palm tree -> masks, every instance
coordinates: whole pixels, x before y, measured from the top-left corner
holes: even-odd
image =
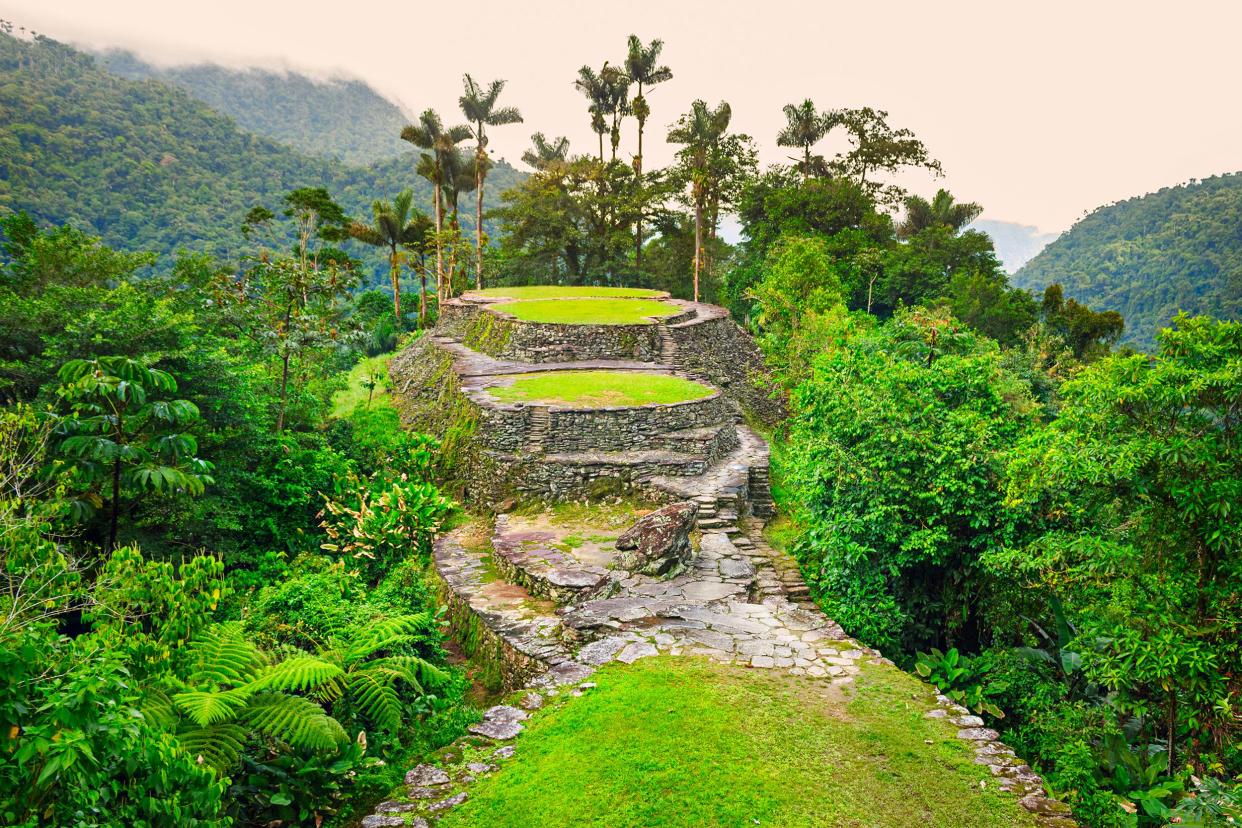
[[[421,241],[425,217],[416,210],[412,210],[413,190],[405,189],[390,204],[377,200],[372,205],[373,221],[370,225],[360,221],[353,221],[346,229],[352,238],[376,247],[387,247],[389,251],[390,277],[393,290],[395,316],[398,326],[402,324],[400,282],[400,268],[402,257],[402,249]]]
[[[620,120],[629,112],[628,91],[631,82],[628,74],[623,68],[611,66],[606,61],[600,72],[600,78],[604,80],[605,102],[604,112],[611,117],[610,131],[611,160],[615,162],[620,140]]]
[[[434,225],[431,219],[420,211],[415,210],[412,221],[414,228],[411,234],[414,240],[405,244],[408,251],[416,257],[416,269],[420,277],[419,310],[419,330],[426,329],[427,291],[427,279],[428,273],[426,257],[429,241],[434,233]]]
[[[671,69],[657,64],[664,44],[662,40],[654,39],[646,48],[636,35],[631,34],[628,39],[628,51],[625,64],[629,80],[637,86],[637,93],[630,103],[630,109],[638,123],[637,152],[634,158],[634,169],[641,185],[643,164],[643,138],[646,121],[651,113],[644,94],[644,89],[672,79]],[[643,236],[642,215],[636,220],[635,235],[636,266],[641,267]]]
[[[495,80],[484,89],[467,73],[464,77],[465,93],[459,99],[459,104],[464,115],[472,125],[476,146],[476,270],[476,289],[483,289],[483,233],[482,226],[484,191],[484,180],[488,167],[486,160],[486,149],[488,141],[485,130],[485,126],[497,126],[522,122],[522,117],[518,109],[511,107],[497,108],[496,102],[507,81]]]
[[[804,183],[816,166],[816,160],[822,165],[822,159],[812,157],[811,150],[814,145],[828,134],[838,123],[838,117],[832,112],[819,113],[811,99],[806,99],[800,105],[788,104],[782,108],[788,122],[778,135],[777,146],[801,148],[804,155],[799,165]]]
[[[541,132],[536,132],[531,136],[532,148],[524,151],[521,160],[529,166],[541,171],[545,170],[554,164],[563,163],[568,159],[569,141],[567,137],[559,137],[551,141]]]
[[[425,153],[421,156],[418,173],[432,182],[434,215],[436,234],[437,284],[438,298],[443,301],[442,290],[444,282],[442,241],[440,235],[443,229],[443,215],[442,192],[444,181],[443,166],[445,156],[456,148],[457,144],[471,136],[471,129],[465,126],[444,127],[441,119],[433,109],[428,109],[419,115],[417,124],[408,125],[401,131],[401,138],[425,150],[430,150],[430,156]]]
[[[591,128],[600,139],[600,164],[604,163],[604,134],[609,131],[609,123],[604,116],[609,113],[610,85],[602,75],[605,73],[596,74],[589,65],[578,69],[578,78],[574,83],[574,88],[583,94],[590,103],[586,109],[591,115]]]
[[[941,188],[930,202],[919,196],[910,196],[905,200],[906,212],[905,220],[897,227],[898,235],[903,238],[908,238],[923,230],[938,226],[948,227],[956,232],[976,219],[983,211],[982,205],[975,203],[957,203],[948,191]]]
[[[460,242],[459,211],[458,207],[461,194],[473,191],[480,176],[476,169],[479,160],[477,156],[455,147],[452,152],[447,153],[443,160],[443,196],[451,230],[452,244],[446,282],[446,298],[452,298],[458,258],[458,249]],[[482,164],[489,164],[485,155]]]
[[[667,139],[670,143],[681,144],[686,147],[679,152],[690,173],[691,193],[695,211],[694,302],[699,300],[700,275],[703,257],[703,218],[710,190],[709,178],[712,152],[727,129],[731,119],[731,108],[727,102],[722,102],[712,111],[703,100],[695,100],[689,114],[682,117],[669,133]]]

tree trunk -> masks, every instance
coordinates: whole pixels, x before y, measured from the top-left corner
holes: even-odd
[[[603,132],[598,132],[599,150],[599,160],[602,165],[604,157],[603,154]]]
[[[425,254],[420,254],[419,260],[420,286],[419,321],[419,330],[425,330],[426,324],[426,302],[427,274]]]
[[[476,206],[476,290],[483,290],[483,237],[482,220],[484,196],[484,184],[483,161],[486,156],[480,144],[476,164],[476,193],[477,197]]]
[[[391,250],[390,265],[391,269],[390,274],[393,290],[395,317],[399,330],[402,324],[400,294],[400,269],[398,255],[395,244]]]
[[[112,499],[110,521],[108,550],[112,552],[116,547],[118,531],[121,466],[120,459],[116,459],[113,464],[112,487]]]
[[[695,303],[699,302],[700,286],[700,273],[702,254],[702,231],[703,209],[701,199],[696,199],[695,208],[695,245],[693,294]]]
[[[286,338],[282,351],[282,374],[280,388],[278,417],[276,425],[276,432],[280,434],[283,430],[286,406],[290,356],[288,339],[293,305],[292,300],[286,310],[284,326],[284,334]]]
[[[441,187],[438,175],[433,183],[434,189],[434,217],[436,233],[436,263],[437,267],[436,276],[437,297],[438,303],[443,301],[443,259],[441,234],[442,230],[442,212]]]
[[[635,159],[635,170],[640,191],[643,185],[642,172],[643,133],[645,121],[641,119],[638,122],[638,147]],[[641,208],[636,221],[635,232],[635,239],[636,267],[641,269],[642,261],[643,237],[643,218]],[[639,97],[642,97],[642,88],[640,83],[639,90]]]

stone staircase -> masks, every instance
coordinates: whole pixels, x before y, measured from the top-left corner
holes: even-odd
[[[660,342],[659,360],[664,365],[675,369],[679,367],[678,348],[676,341],[671,332],[666,324],[657,325]]]
[[[529,408],[528,430],[525,448],[526,453],[532,455],[542,454],[551,428],[551,420],[549,408],[542,406],[533,406]]]

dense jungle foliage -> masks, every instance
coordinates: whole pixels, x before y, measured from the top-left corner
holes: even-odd
[[[357,167],[404,154],[410,148],[398,137],[408,118],[398,107],[361,81],[337,79],[318,81],[296,73],[251,69],[238,70],[210,64],[165,67],[148,64],[130,52],[116,50],[98,54],[99,64],[111,73],[134,80],[155,79],[180,88],[215,111],[229,116],[242,128],[308,154],[335,158]]]
[[[1128,322],[1123,342],[1147,350],[1156,350],[1156,332],[1181,311],[1232,320],[1242,318],[1242,174],[1234,173],[1192,182],[1098,208],[1048,246],[1014,275],[1014,283],[1036,291],[1054,282],[1062,284],[1067,295],[1092,306],[1119,311]]]
[[[772,434],[779,526],[821,606],[853,635],[939,686],[997,727],[1090,828],[1236,824],[1241,815],[1242,536],[1236,528],[1242,495],[1242,323],[1180,315],[1147,355],[1117,347],[1128,323],[1115,311],[1091,309],[1054,281],[1037,296],[1010,284],[986,235],[966,229],[982,209],[941,190],[925,199],[890,184],[899,170],[940,171],[925,145],[874,108],[820,111],[811,100],[788,104],[777,141],[794,163],[760,170],[754,138],[731,131],[727,101],[654,116],[645,94],[673,73],[660,63],[660,43],[631,38],[624,60],[580,69],[575,84],[598,142],[583,155],[536,131],[521,181],[491,167],[486,132],[520,122],[520,111],[499,103],[505,85],[465,79],[460,126],[428,109],[400,132],[421,154],[378,168],[364,199],[350,175],[245,133],[179,91],[115,78],[63,45],[2,36],[0,199],[0,720],[8,725],[0,769],[0,816],[13,825],[343,825],[421,755],[460,734],[472,717],[463,671],[448,659],[426,570],[430,537],[456,515],[433,478],[442,453],[433,440],[403,431],[384,391],[383,357],[433,324],[439,302],[474,284],[630,284],[723,303],[758,338],[790,415]],[[492,239],[468,232],[479,182],[496,201]],[[642,132],[679,150],[667,169],[643,166]],[[739,216],[744,241],[731,247],[717,234],[723,214]],[[829,159],[815,148],[838,129],[850,146]],[[386,275],[385,290],[366,290],[372,268]]]

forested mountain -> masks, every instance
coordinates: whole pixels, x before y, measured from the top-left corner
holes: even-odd
[[[126,80],[101,69],[94,58],[44,37],[28,42],[0,32],[0,214],[24,210],[46,224],[72,224],[119,248],[171,253],[182,249],[208,252],[232,260],[244,249],[240,226],[247,211],[258,203],[275,209],[284,193],[299,187],[325,187],[351,214],[369,217],[371,202],[412,187],[418,208],[431,213],[431,184],[414,174],[417,156],[413,151],[366,167],[354,167],[297,151],[239,128],[237,124],[181,91],[159,82]],[[513,168],[500,162],[489,174],[488,202],[521,178]],[[473,228],[473,210],[462,209],[461,222],[467,232]]]
[[[1121,311],[1126,321],[1125,343],[1150,349],[1156,330],[1165,326],[1179,310],[1229,319],[1242,317],[1242,172],[1192,182],[1098,208],[1045,249],[1014,276],[1014,283],[1036,291],[1055,281],[1063,284],[1066,294],[1095,308]]]
[[[1041,233],[1038,227],[1012,222],[984,219],[972,223],[970,228],[986,233],[992,240],[998,257],[1007,273],[1014,273],[1034,257],[1050,243],[1057,238],[1058,233]]]
[[[215,110],[233,118],[241,127],[309,154],[322,155],[353,164],[365,164],[398,156],[408,151],[410,146],[399,139],[400,130],[411,119],[395,105],[362,81],[338,79],[318,81],[301,74],[269,71],[255,68],[238,70],[211,64],[165,67],[148,64],[129,51],[111,50],[98,55],[98,62],[112,73],[134,80],[154,79],[176,85]]]

